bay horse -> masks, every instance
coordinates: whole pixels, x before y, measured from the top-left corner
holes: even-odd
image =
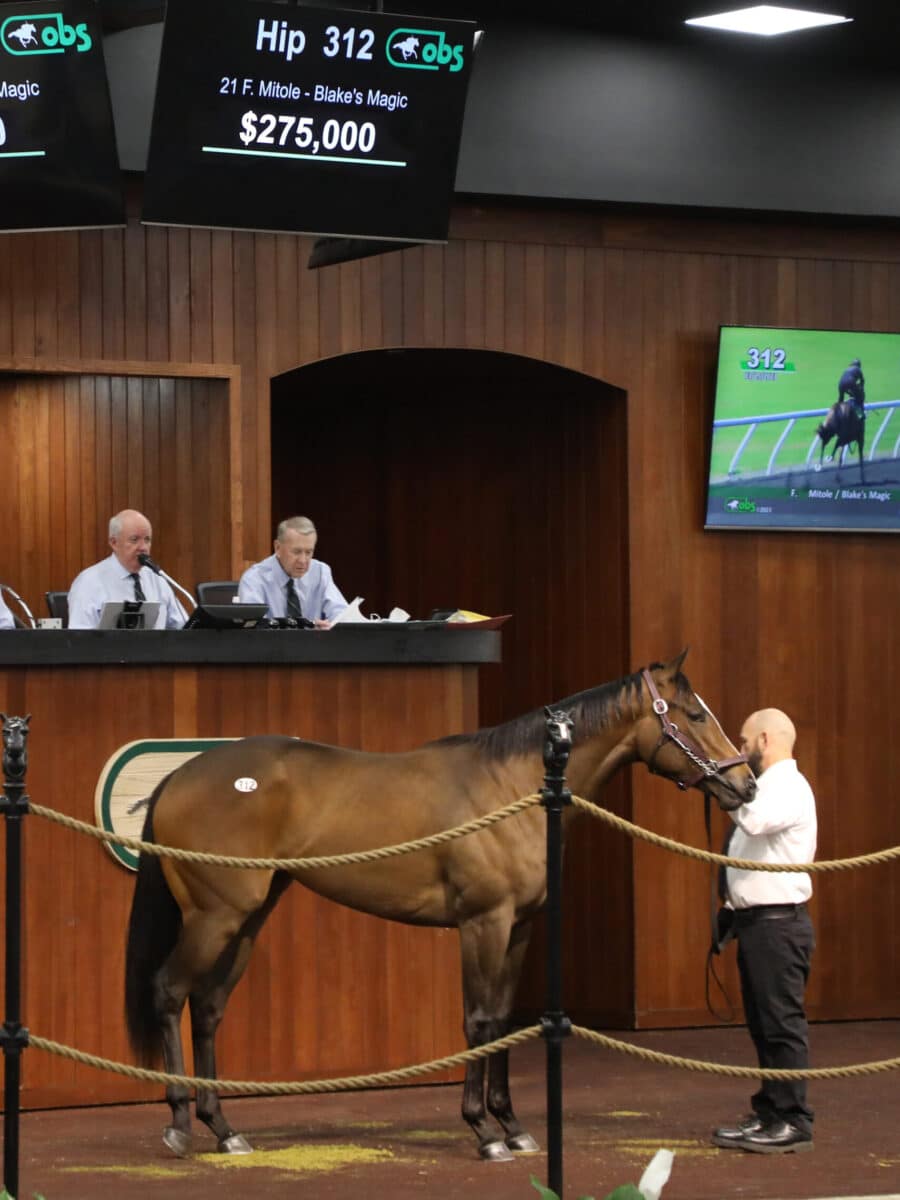
[[[458,928],[461,947],[465,1038],[474,1048],[508,1033],[511,1008],[534,915],[545,901],[546,816],[538,805],[471,835],[400,857],[331,869],[295,870],[232,869],[141,854],[127,937],[126,1016],[131,1043],[139,1061],[152,1062],[161,1049],[167,1072],[185,1074],[179,1020],[186,1000],[190,1006],[195,1074],[216,1078],[214,1038],[229,996],[244,971],[256,936],[292,878],[323,896],[364,912],[411,924]],[[545,713],[540,709],[501,725],[437,740],[406,753],[368,753],[281,736],[262,736],[224,743],[182,765],[159,784],[150,798],[143,839],[174,847],[236,856],[289,858],[336,854],[411,840],[462,824],[534,792],[541,784]],[[753,799],[756,784],[752,771],[681,672],[682,656],[568,698],[556,705],[575,721],[566,781],[574,793],[595,802],[611,774],[637,760],[685,787],[698,786],[727,811]],[[489,1058],[485,1096],[485,1061],[467,1064],[461,1111],[487,1160],[538,1149],[512,1110],[506,1051]],[[196,1116],[211,1129],[222,1152],[249,1153],[250,1145],[227,1124],[214,1089],[199,1089],[196,1098]],[[192,1152],[188,1087],[170,1084],[165,1092],[173,1115],[163,1140],[180,1157]],[[564,825],[579,811],[568,805]]]
[[[865,422],[862,414],[855,404],[849,401],[840,401],[834,404],[817,430],[817,434],[821,441],[819,463],[817,469],[821,471],[826,447],[834,438],[835,444],[833,455],[838,471],[838,478],[844,450],[855,442],[859,453],[860,482],[864,484],[864,458]]]

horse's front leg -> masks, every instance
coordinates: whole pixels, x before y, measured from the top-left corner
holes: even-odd
[[[509,1086],[509,1050],[493,1054],[488,1062],[487,1109],[500,1124],[506,1133],[505,1144],[513,1153],[524,1154],[539,1152],[538,1143],[523,1127],[513,1111]],[[531,920],[515,925],[511,933],[508,950],[500,983],[498,1000],[499,1006],[497,1037],[505,1036],[509,1031],[512,1006],[531,932]]]
[[[509,944],[513,916],[507,909],[479,915],[460,924],[462,962],[465,1036],[470,1049],[485,1045],[499,1036],[502,1025],[499,1008],[500,983]],[[487,1115],[485,1103],[485,1061],[480,1059],[467,1064],[463,1093],[462,1114],[478,1139],[479,1153],[482,1158],[492,1161],[509,1161],[512,1153]]]

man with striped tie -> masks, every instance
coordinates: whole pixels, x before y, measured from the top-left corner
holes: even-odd
[[[125,509],[111,518],[109,524],[109,543],[112,552],[109,557],[81,572],[72,583],[68,593],[69,629],[97,629],[106,602],[155,600],[160,605],[154,629],[182,629],[187,617],[167,581],[140,563],[139,555],[149,555],[152,541],[152,528],[148,519],[137,510]]]

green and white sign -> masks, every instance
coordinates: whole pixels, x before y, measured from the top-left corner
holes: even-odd
[[[215,738],[211,739],[162,739],[133,741],[122,746],[108,759],[101,772],[95,791],[95,821],[100,828],[116,835],[140,838],[147,813],[147,801],[159,782],[190,759],[229,739]],[[118,863],[131,870],[137,871],[139,857],[138,852],[120,845],[104,841],[105,846]]]

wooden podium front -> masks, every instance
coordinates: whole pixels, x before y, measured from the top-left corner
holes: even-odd
[[[401,751],[436,737],[477,727],[478,666],[499,661],[500,635],[490,631],[349,626],[329,631],[21,631],[0,633],[0,711],[31,716],[27,793],[34,802],[94,823],[94,796],[104,764],[122,747],[137,740],[229,738],[264,733],[282,733],[371,751]],[[378,1071],[436,1058],[464,1048],[457,932],[413,928],[373,918],[323,900],[298,885],[289,888],[256,944],[249,968],[230,1001],[218,1040],[219,1077],[265,1081],[315,1078]],[[125,1033],[123,987],[125,933],[135,875],[115,861],[102,843],[31,814],[24,820],[23,1023],[35,1034],[120,1062],[133,1062]],[[47,1107],[161,1098],[160,1086],[142,1085],[29,1048],[23,1057],[23,1107]],[[387,820],[382,845],[394,840]]]

